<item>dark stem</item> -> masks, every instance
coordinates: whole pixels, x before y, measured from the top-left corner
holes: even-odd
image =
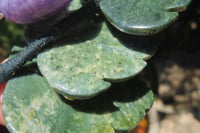
[[[75,12],[71,17],[68,17],[64,19],[57,24],[53,26],[49,29],[50,30],[39,38],[41,39],[36,39],[38,40],[32,42],[26,47],[12,58],[3,64],[0,64],[0,84],[1,84],[9,80],[20,67],[28,61],[35,57],[44,46],[61,38],[64,36],[69,37],[75,34],[77,34],[77,26],[79,29],[79,31],[84,31],[85,28],[88,28],[83,25],[87,25],[94,16],[95,12],[95,4],[93,3],[88,3],[86,7],[85,5],[79,12]]]
[[[5,82],[11,78],[16,71],[18,69],[25,63],[29,60],[31,60],[38,52],[39,51],[47,44],[51,42],[56,40],[57,38],[58,37],[51,36],[50,37],[46,37],[39,40],[37,40],[33,42],[18,53],[11,59],[4,63],[0,65],[0,84],[4,83]]]

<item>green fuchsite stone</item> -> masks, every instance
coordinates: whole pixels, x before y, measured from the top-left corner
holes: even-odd
[[[8,81],[5,91],[3,99],[3,105],[2,105],[5,122],[8,129],[11,133],[105,133],[124,132],[137,125],[140,120],[144,117],[147,110],[149,110],[152,105],[153,101],[153,94],[151,90],[140,80],[136,78],[132,79],[128,82],[114,84],[111,89],[100,95],[91,99],[87,100],[83,100],[67,101],[52,90],[44,78],[35,74],[29,75],[19,76],[12,79]]]
[[[146,35],[153,34],[157,33],[165,28],[176,20],[178,16],[178,12],[184,11],[191,1],[192,0],[99,0],[99,5],[103,13],[108,20],[110,22],[117,28],[122,31],[130,34],[139,35]]]
[[[156,44],[151,37],[142,37],[125,34],[115,29],[110,25],[103,23],[98,34],[95,35],[91,32],[86,32],[83,36],[79,36],[70,42],[69,40],[52,45],[56,46],[41,53],[37,56],[37,61],[39,69],[50,85],[52,87],[58,92],[63,95],[75,99],[88,99],[97,95],[108,89],[111,85],[110,81],[111,82],[120,82],[126,80],[142,71],[146,64],[144,60],[150,58],[155,51]]]

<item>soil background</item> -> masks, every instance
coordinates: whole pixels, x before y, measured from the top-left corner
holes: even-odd
[[[200,0],[194,0],[189,7],[185,12],[181,13],[179,19],[173,24],[162,32],[158,34],[160,44],[158,49],[156,53],[148,62],[149,63],[145,70],[143,71],[142,75],[150,85],[154,88],[154,92],[156,95],[156,99],[152,108],[149,113],[147,117],[149,121],[149,133],[200,133]]]

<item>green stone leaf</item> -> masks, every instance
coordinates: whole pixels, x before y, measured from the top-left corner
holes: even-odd
[[[70,41],[57,44],[56,46],[39,54],[37,58],[38,66],[42,74],[47,80],[50,85],[58,92],[63,95],[75,99],[88,99],[106,90],[111,86],[111,82],[120,82],[128,79],[134,76],[140,72],[146,65],[146,63],[143,59],[150,58],[155,51],[156,43],[151,41],[152,37],[145,37],[133,36],[125,34],[117,30],[110,27],[104,23],[101,27],[101,31],[97,33],[90,31],[84,34],[79,36],[70,42]],[[93,30],[96,28],[90,28]]]
[[[147,110],[149,110],[152,105],[153,101],[153,94],[151,90],[147,88],[145,84],[138,79],[131,79],[130,82],[125,82],[121,84],[116,84],[108,91],[96,97],[89,100],[76,100],[72,102],[68,101],[61,97],[56,94],[48,85],[48,84],[44,78],[34,74],[35,75],[28,75],[15,78],[10,80],[7,85],[4,94],[2,107],[5,121],[7,127],[11,133],[113,133],[116,131],[126,131],[131,128],[136,126],[139,122],[144,116]]]
[[[115,27],[124,32],[131,34],[139,35],[143,35],[154,34],[162,30],[172,23],[176,20],[178,16],[178,12],[185,10],[188,5],[191,1],[192,0],[100,0],[99,4],[101,9],[108,21],[112,23]]]

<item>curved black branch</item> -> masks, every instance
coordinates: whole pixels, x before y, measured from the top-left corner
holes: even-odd
[[[39,40],[37,40],[33,42],[18,53],[11,59],[4,63],[0,65],[0,84],[4,83],[5,82],[13,76],[13,75],[16,71],[18,69],[26,62],[29,60],[31,60],[36,54],[37,53],[47,44],[51,42],[56,40],[57,38],[53,36],[49,36],[51,37],[46,37]]]
[[[50,28],[47,32],[42,35],[41,35],[40,39],[36,39],[38,40],[32,42],[26,47],[12,58],[3,64],[0,65],[0,84],[1,84],[9,80],[13,75],[20,67],[28,61],[35,57],[43,47],[50,43],[59,39],[64,36],[68,36],[68,37],[73,35],[76,34],[78,28],[78,31],[85,31],[83,30],[88,28],[84,26],[87,25],[92,19],[90,18],[94,18],[96,7],[94,3],[92,2],[90,3],[89,3],[80,10],[69,17],[66,18],[62,20],[58,23]],[[82,21],[77,21],[77,20],[81,20]]]

